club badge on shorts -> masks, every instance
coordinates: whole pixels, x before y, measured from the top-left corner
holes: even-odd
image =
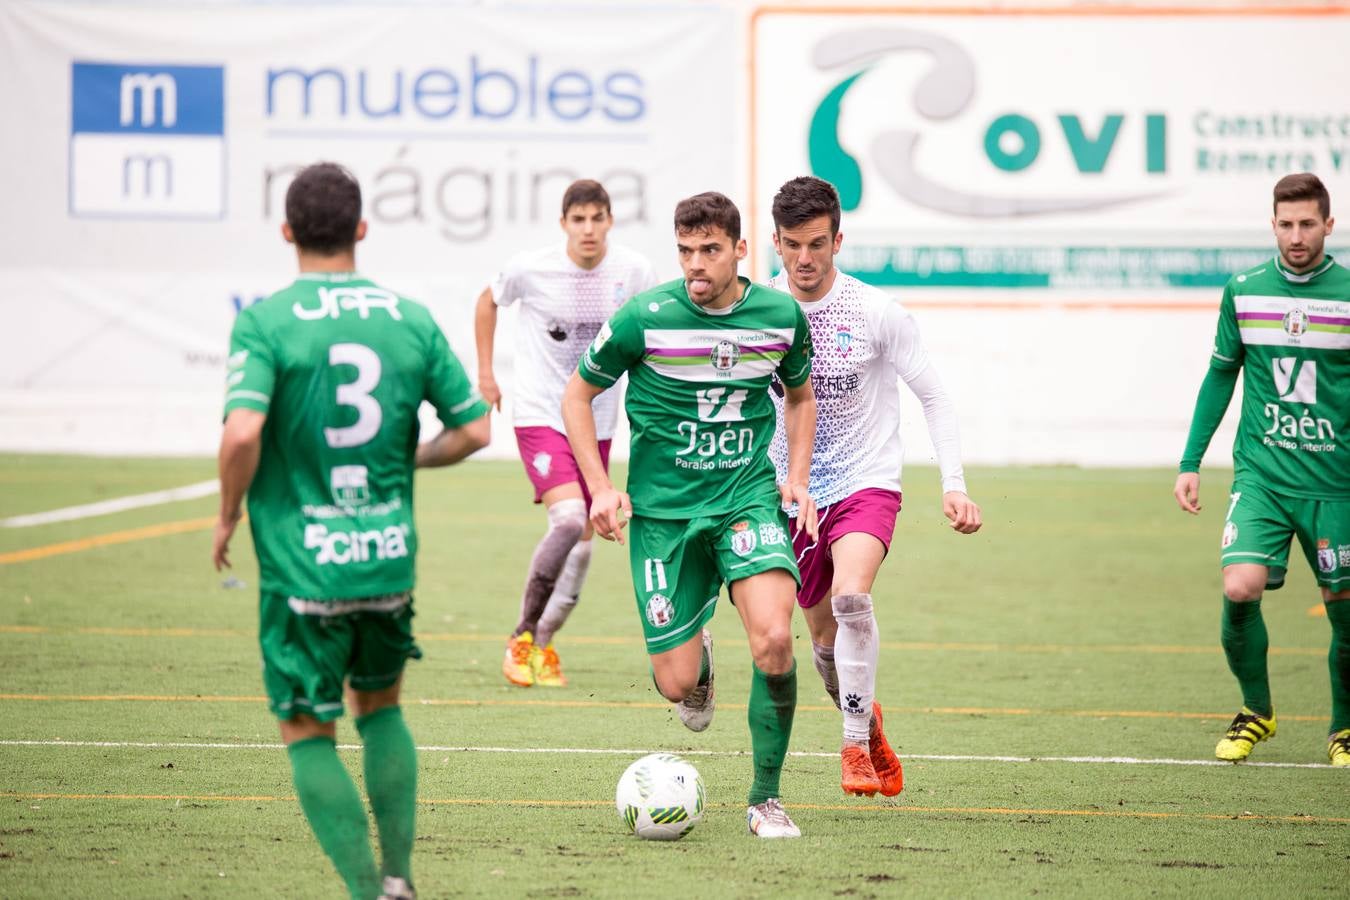
[[[1338,563],[1336,551],[1332,548],[1328,539],[1322,538],[1317,540],[1317,556],[1318,568],[1320,572],[1326,574],[1335,571]]]
[[[1234,543],[1238,535],[1238,526],[1234,523],[1230,521],[1224,527],[1221,543],[1221,548],[1226,549]]]
[[[664,595],[660,593],[655,593],[648,599],[645,609],[645,614],[648,621],[654,628],[663,628],[669,625],[673,619],[674,610],[671,601]]]
[[[732,525],[731,546],[732,551],[739,556],[745,557],[754,551],[757,545],[756,533],[749,526],[749,522],[741,521]]]

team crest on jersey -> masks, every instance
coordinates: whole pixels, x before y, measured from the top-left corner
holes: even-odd
[[[568,332],[562,323],[555,320],[548,322],[547,331],[548,335],[555,341],[560,342],[565,341],[568,336]]]
[[[369,502],[368,471],[367,467],[362,465],[333,466],[330,471],[330,487],[335,504],[341,507],[363,505]]]
[[[1295,307],[1286,312],[1282,320],[1283,329],[1291,336],[1302,336],[1307,330],[1309,322],[1308,314],[1303,309]]]
[[[1319,571],[1323,573],[1331,573],[1337,568],[1338,562],[1336,551],[1332,548],[1329,540],[1325,538],[1320,538],[1317,542],[1317,559]]]
[[[838,326],[836,330],[836,344],[841,355],[846,356],[850,353],[854,339],[852,334],[846,326]]]
[[[672,620],[674,612],[673,605],[667,597],[660,593],[655,593],[648,600],[645,607],[645,614],[648,621],[654,628],[662,628],[668,626]]]
[[[713,348],[709,357],[714,369],[720,372],[728,372],[734,368],[740,357],[739,347],[731,341],[721,340]]]

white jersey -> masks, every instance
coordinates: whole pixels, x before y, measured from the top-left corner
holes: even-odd
[[[839,271],[829,294],[817,301],[799,302],[809,322],[814,349],[811,378],[817,405],[817,425],[809,477],[809,492],[818,506],[828,506],[862,489],[873,488],[900,491],[903,451],[900,429],[898,377],[914,388],[923,403],[943,477],[944,490],[965,490],[954,420],[946,396],[935,377],[913,316],[890,295]],[[779,412],[779,424],[769,451],[781,482],[786,479],[788,459],[781,400],[776,383],[772,396]],[[772,287],[789,292],[787,273],[781,272],[770,281]]]
[[[560,408],[564,388],[584,352],[604,324],[627,299],[657,284],[651,264],[636,252],[610,242],[602,261],[592,270],[583,269],[568,257],[565,243],[515,255],[490,286],[494,302],[501,308],[521,301],[515,356],[515,379],[512,398],[514,426],[546,426],[565,432]],[[593,404],[598,439],[612,439],[618,414],[618,392],[612,388],[599,395]]]

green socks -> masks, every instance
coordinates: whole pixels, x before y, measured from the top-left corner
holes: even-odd
[[[1240,683],[1244,706],[1265,718],[1273,715],[1267,668],[1268,635],[1260,609],[1261,600],[1235,603],[1225,596],[1223,606],[1221,639],[1230,669]]]
[[[415,838],[417,759],[415,744],[398,706],[389,706],[357,719],[355,723],[364,745],[364,769],[366,789],[376,822],[381,850],[381,875],[403,878],[411,883],[411,855]]]
[[[780,795],[780,777],[790,738],[797,697],[796,662],[790,671],[780,675],[769,675],[754,667],[748,705],[748,720],[754,763],[754,778],[747,801],[753,806]]]
[[[287,748],[292,766],[294,785],[303,811],[323,850],[329,857],[346,884],[352,898],[367,900],[378,897],[381,892],[381,883],[367,834],[367,818],[362,800],[352,779],[338,756],[334,739],[325,737],[313,737],[293,743]]]
[[[1328,659],[1331,685],[1332,707],[1330,734],[1350,727],[1350,600],[1333,600],[1324,604],[1332,630],[1332,637]]]

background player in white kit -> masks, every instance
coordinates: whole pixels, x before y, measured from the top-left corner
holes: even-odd
[[[507,643],[502,672],[513,685],[561,686],[566,683],[552,639],[576,604],[589,565],[592,530],[587,517],[590,500],[565,435],[561,412],[562,393],[580,358],[602,326],[627,299],[657,284],[650,262],[633,251],[606,241],[613,221],[609,197],[601,183],[581,179],[571,184],[563,194],[561,223],[567,242],[517,254],[478,299],[475,315],[479,389],[485,400],[501,409],[502,394],[493,372],[493,350],[498,308],[521,303],[515,359],[513,422],[521,459],[535,492],[534,500],[546,506],[549,526],[533,552],[523,593],[519,620]],[[610,389],[597,397],[592,405],[605,466],[618,412],[618,391]]]
[[[818,509],[818,539],[792,528],[802,581],[798,597],[811,633],[814,661],[829,694],[843,713],[842,786],[845,793],[894,796],[904,787],[901,764],[884,737],[880,704],[875,702],[878,632],[870,590],[890,543],[901,502],[898,376],[920,399],[941,472],[944,512],[954,530],[969,535],[981,527],[980,509],[966,494],[955,411],[926,353],[913,317],[888,294],[836,269],[833,260],[841,246],[839,197],[832,184],[809,175],[784,183],[773,201],[774,245],[784,264],[770,285],[793,294],[807,315],[816,352],[811,378],[819,409],[808,490]],[[770,451],[781,480],[787,461],[778,384],[773,392],[781,423]]]

